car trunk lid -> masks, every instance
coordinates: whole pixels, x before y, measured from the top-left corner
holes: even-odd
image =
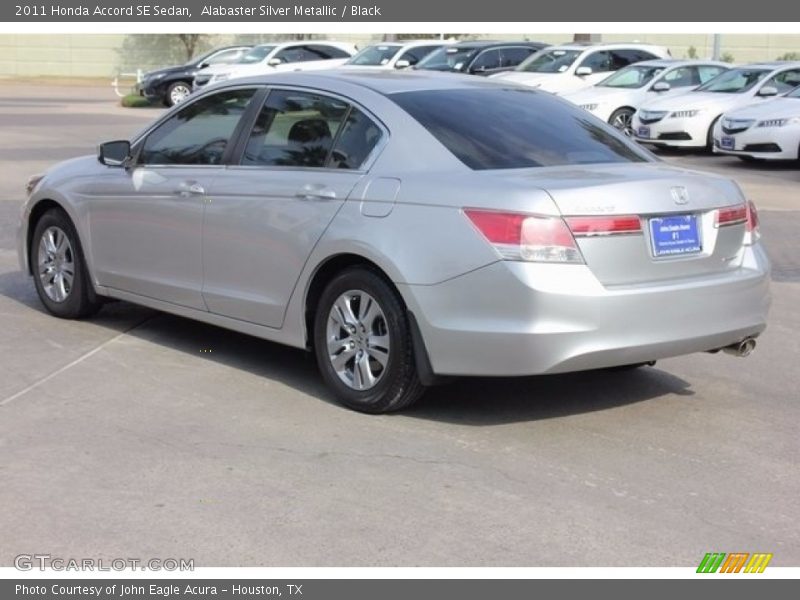
[[[721,177],[679,169],[656,163],[576,166],[519,170],[511,177],[547,192],[551,197],[572,230],[587,265],[602,283],[607,286],[640,284],[720,273],[739,267],[746,225],[738,213],[725,213],[731,223],[718,227],[719,209],[732,206],[744,208],[745,200],[735,183]]]

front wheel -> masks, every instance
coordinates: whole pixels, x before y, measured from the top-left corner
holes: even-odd
[[[181,80],[170,85],[165,96],[165,104],[169,107],[173,106],[182,102],[192,93],[191,85]]]
[[[354,410],[370,413],[385,413],[404,409],[417,400],[424,390],[417,373],[410,327],[404,306],[396,291],[377,273],[365,267],[355,267],[343,271],[330,282],[324,290],[317,305],[314,321],[314,351],[322,377],[343,404]]]
[[[613,113],[609,119],[609,124],[629,137],[633,137],[632,119],[635,111],[630,108],[620,108]]]
[[[103,303],[95,294],[87,271],[79,238],[72,222],[63,210],[53,209],[45,213],[36,224],[31,245],[31,259],[36,290],[46,309],[55,316],[71,319],[87,317],[97,312]]]
[[[708,153],[713,153],[714,147],[714,129],[721,116],[721,115],[715,118],[712,122],[709,128],[707,133],[706,144],[705,148]]]

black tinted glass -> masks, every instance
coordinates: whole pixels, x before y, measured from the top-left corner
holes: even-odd
[[[382,135],[381,131],[374,122],[360,111],[353,108],[348,117],[331,155],[329,168],[352,169],[359,168],[372,151]]]
[[[190,104],[149,134],[139,156],[139,164],[193,164],[208,165],[219,164],[231,137],[255,90],[251,89],[239,89],[220,93],[208,96]]]
[[[246,165],[284,166],[293,167],[324,167],[334,139],[348,108],[348,104],[337,99],[311,93],[282,90],[276,90],[269,94],[252,130],[241,163]]]
[[[547,93],[524,90],[498,88],[494,89],[458,89],[395,93],[389,97],[415,118],[451,152],[470,168],[478,170],[601,163],[642,162],[649,160],[646,153],[581,109]]]

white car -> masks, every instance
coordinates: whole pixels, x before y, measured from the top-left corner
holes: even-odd
[[[788,94],[771,101],[752,105],[725,113],[715,126],[714,133],[714,151],[738,156],[744,160],[766,159],[781,160],[800,160],[800,86]]]
[[[695,60],[661,59],[637,63],[621,69],[594,86],[583,90],[566,94],[563,97],[607,122],[627,135],[632,135],[631,121],[633,115],[639,106],[651,99],[672,96],[684,93],[710,80],[729,68],[728,64],[720,62]]]
[[[661,58],[670,58],[670,53],[666,48],[647,44],[599,44],[589,45],[577,43],[550,47],[537,53],[516,67],[513,71],[492,75],[491,77],[525,85],[558,94],[573,92],[595,85],[612,73],[634,63]]]
[[[731,69],[692,91],[677,96],[645,102],[635,113],[632,124],[635,140],[658,146],[701,148],[712,149],[714,125],[723,113],[788,92],[800,84],[800,62],[777,61],[769,63],[758,63]]]
[[[364,69],[387,70],[407,68],[415,65],[433,51],[453,43],[448,40],[422,40],[399,42],[388,42],[367,46],[343,64],[343,68],[359,68]]]
[[[255,46],[237,62],[233,64],[214,66],[198,71],[193,82],[193,89],[198,89],[210,84],[235,78],[260,75],[277,71],[292,70],[316,70],[340,67],[358,51],[353,44],[339,42],[312,40],[279,43],[263,44]]]

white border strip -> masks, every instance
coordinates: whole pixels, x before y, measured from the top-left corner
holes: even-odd
[[[497,567],[476,568],[400,567],[297,567],[275,568],[245,567],[213,568],[197,568],[194,572],[136,571],[103,572],[81,571],[19,571],[10,567],[0,567],[0,579],[118,579],[125,578],[148,579],[260,579],[266,582],[270,580],[333,579],[571,579],[691,579],[695,578],[712,579],[800,579],[800,567],[769,567],[761,574],[697,574],[695,568],[674,567],[664,568],[638,567],[632,568],[577,567],[523,568]]]
[[[140,33],[234,33],[245,34],[297,32],[320,34],[370,33],[427,33],[454,32],[480,34],[505,34],[538,32],[544,34],[572,34],[576,32],[642,35],[647,34],[707,34],[711,33],[760,34],[790,34],[797,35],[800,30],[800,22],[685,22],[497,22],[340,22],[286,22],[264,21],[230,22],[161,22],[157,21],[135,22],[46,22],[0,22],[0,34],[117,34]]]

